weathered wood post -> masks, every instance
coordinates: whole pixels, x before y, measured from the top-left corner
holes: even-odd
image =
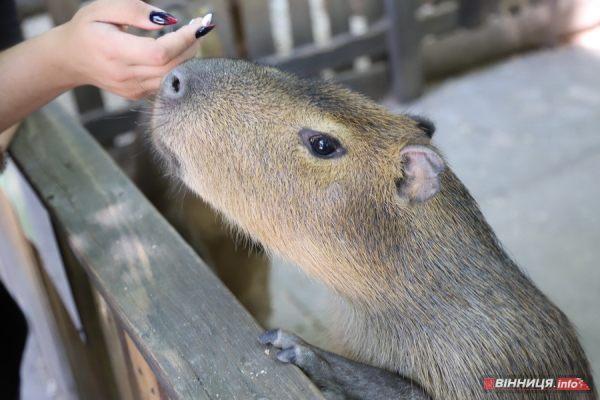
[[[385,0],[386,13],[389,19],[389,25],[387,38],[389,59],[392,82],[392,93],[397,101],[406,102],[416,98],[421,94],[423,82],[420,54],[420,43],[421,35],[416,16],[418,2],[414,0]]]

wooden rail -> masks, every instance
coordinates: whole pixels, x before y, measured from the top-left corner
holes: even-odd
[[[50,213],[79,310],[96,309],[82,320],[88,342],[104,350],[104,359],[110,359],[112,369],[108,384],[119,386],[120,398],[220,399],[320,399],[320,393],[296,367],[276,362],[256,340],[261,329],[224,286],[150,204],[85,130],[53,102],[26,119],[11,147],[11,155]],[[88,383],[94,377],[84,376],[85,363],[95,363],[97,358],[89,357],[72,366],[80,397],[88,399],[101,398]],[[128,382],[123,374],[132,376],[135,383]],[[96,315],[101,321],[90,321],[90,315]],[[80,340],[77,335],[67,340]]]

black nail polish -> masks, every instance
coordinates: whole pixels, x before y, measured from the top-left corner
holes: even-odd
[[[179,21],[173,16],[165,12],[152,11],[149,18],[151,22],[152,22],[159,25],[170,25],[175,24]]]
[[[195,36],[197,39],[204,36],[214,29],[216,25],[212,24],[213,25],[202,26],[204,27],[199,28],[195,35]]]
[[[1,175],[4,171],[7,165],[7,163],[6,158],[4,154],[4,151],[1,146],[0,149],[0,173]]]

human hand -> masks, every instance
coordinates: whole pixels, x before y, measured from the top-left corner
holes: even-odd
[[[134,100],[140,99],[156,91],[164,75],[178,64],[191,58],[196,54],[201,40],[196,38],[198,32],[205,34],[212,30],[213,25],[202,28],[210,17],[197,19],[175,32],[169,33],[157,39],[146,37],[140,37],[127,33],[127,26],[133,26],[147,30],[157,30],[178,21],[168,14],[139,0],[97,0],[79,10],[69,22],[56,28],[54,38],[57,51],[55,61],[63,72],[63,79],[68,80],[67,86],[94,85],[115,94]]]

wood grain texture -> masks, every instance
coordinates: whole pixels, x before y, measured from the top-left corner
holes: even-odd
[[[310,9],[308,0],[296,0],[294,1],[289,1],[289,11],[292,27],[293,43],[295,47],[313,42],[313,35],[311,23]]]
[[[257,341],[260,328],[222,284],[148,202],[89,135],[56,104],[52,103],[27,119],[13,143],[11,151],[14,158],[66,236],[66,240],[75,257],[85,269],[94,285],[143,356],[170,399],[259,399],[313,399],[322,398],[319,392],[297,368],[276,362]]]
[[[417,7],[417,0],[385,0],[386,14],[390,21],[387,34],[388,54],[392,79],[392,94],[398,102],[405,102],[417,98],[423,90],[423,78],[420,53],[421,45],[421,36],[416,15]]]
[[[272,36],[270,21],[269,0],[238,0],[241,13],[242,26],[245,38],[247,57],[253,59],[275,53],[274,41]]]
[[[53,313],[53,306],[52,301],[47,294],[44,281],[40,273],[44,269],[39,267],[31,245],[25,237],[18,217],[5,193],[0,189],[0,277],[23,311],[27,315],[30,332],[39,344],[40,352],[52,378],[57,385],[57,393],[61,399],[70,400],[76,400],[80,398],[68,354],[68,343],[64,343],[60,323]]]
[[[116,383],[120,400],[134,400],[142,398],[136,390],[137,389],[133,375],[128,366],[124,348],[126,345],[124,335],[121,328],[117,323],[112,312],[100,294],[94,289],[93,291],[95,303],[97,307],[99,316],[99,320],[104,336],[111,365],[111,371]]]
[[[240,56],[236,43],[234,22],[229,1],[213,0],[207,3],[208,10],[213,13],[213,21],[218,27],[217,33],[223,47],[225,57],[236,58]]]
[[[294,48],[288,55],[270,55],[259,59],[258,61],[265,64],[278,66],[283,69],[308,75],[313,75],[326,68],[336,68],[351,64],[357,57],[373,55],[378,56],[388,52],[387,37],[390,23],[388,18],[383,18],[371,24],[368,31],[362,35],[353,35],[348,32],[336,34],[329,43],[319,46],[308,44]],[[421,34],[438,34],[446,32],[457,26],[458,6],[455,2],[447,1],[437,8],[435,13],[418,17],[416,23]],[[401,29],[400,35],[405,35],[405,29]],[[396,26],[401,22],[395,22],[390,25]]]
[[[118,394],[117,386],[111,371],[111,366],[106,345],[100,323],[97,309],[94,303],[90,281],[83,268],[78,264],[72,251],[68,246],[65,236],[57,233],[57,241],[62,257],[65,269],[81,321],[84,335],[73,325],[57,292],[44,268],[40,268],[41,275],[45,283],[47,295],[54,311],[54,316],[59,326],[67,351],[80,395],[84,399],[99,400],[117,398]]]
[[[307,75],[313,75],[326,68],[334,68],[344,66],[351,63],[355,58],[366,55],[380,54],[386,51],[385,35],[387,30],[388,24],[386,20],[381,20],[369,28],[369,31],[363,35],[358,36],[347,33],[337,35],[329,42],[323,46],[307,45],[298,47],[288,55],[282,56],[271,56],[262,58],[258,61],[265,64],[276,65],[285,70],[301,73]]]
[[[331,28],[331,32],[332,36],[334,36],[343,33],[347,33],[349,30],[349,19],[351,10],[349,0],[326,0],[326,6],[327,12],[329,16]]]

